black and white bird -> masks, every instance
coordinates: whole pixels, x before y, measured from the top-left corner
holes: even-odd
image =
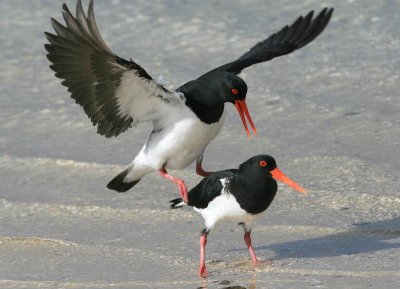
[[[108,183],[107,187],[120,192],[125,192],[137,184],[144,175],[156,170],[164,177],[176,183],[183,199],[187,201],[187,189],[183,181],[168,174],[166,169],[181,170],[196,160],[196,172],[200,175],[205,176],[210,174],[202,169],[202,159],[205,148],[216,136],[220,131],[225,119],[224,110],[225,102],[234,104],[239,113],[247,134],[250,135],[247,123],[256,131],[246,105],[247,84],[237,75],[246,67],[290,53],[304,46],[316,38],[324,29],[330,20],[333,10],[325,8],[313,19],[313,10],[304,17],[300,16],[292,25],[287,26],[256,45],[238,59],[214,69],[195,80],[190,81],[173,91],[167,89],[151,77],[145,69],[131,59],[126,60],[114,54],[104,42],[97,28],[94,16],[93,1],[90,1],[87,16],[83,10],[81,1],[77,0],[76,13],[74,17],[64,3],[62,12],[66,25],[62,25],[54,19],[50,19],[56,34],[44,32],[49,42],[45,47],[48,52],[47,57],[52,64],[50,68],[55,71],[56,77],[63,79],[62,84],[67,87],[73,99],[80,104],[100,134],[109,137],[117,136],[136,124],[144,122],[152,122],[153,128],[147,141],[129,166]]]
[[[201,214],[205,221],[205,228],[201,231],[200,238],[200,261],[198,273],[200,277],[207,277],[208,275],[205,264],[205,248],[207,241],[207,237],[212,228],[218,223],[224,221],[233,221],[244,227],[244,239],[254,264],[258,266],[259,262],[252,247],[251,236],[250,237],[253,222],[261,216],[269,206],[275,197],[277,190],[277,180],[285,183],[301,193],[306,194],[305,190],[288,177],[277,167],[275,159],[271,156],[267,155],[258,155],[249,159],[240,165],[238,169],[231,169],[215,172],[206,177],[188,193],[188,202],[185,202],[181,199],[170,200],[171,208],[175,209],[186,205],[191,206],[197,212]]]

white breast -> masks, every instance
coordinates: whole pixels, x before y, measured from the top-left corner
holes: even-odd
[[[186,167],[199,157],[206,146],[214,139],[221,129],[225,119],[225,111],[218,122],[209,125],[200,121],[194,113],[185,106],[168,120],[168,125],[164,126],[161,132],[153,134],[147,144],[135,160],[135,162],[145,163],[157,169],[165,163],[167,164],[167,168],[180,170]]]

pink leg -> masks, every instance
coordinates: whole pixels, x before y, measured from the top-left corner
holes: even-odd
[[[244,240],[248,248],[250,254],[252,258],[254,265],[259,265],[259,260],[258,260],[252,247],[252,243],[250,233],[251,235],[251,231],[245,231],[244,236]]]
[[[188,203],[188,193],[187,188],[183,180],[176,178],[168,174],[165,168],[165,166],[163,166],[159,171],[160,175],[170,180],[175,183],[178,187],[179,188],[181,197],[185,203]]]
[[[205,278],[208,277],[208,272],[205,265],[205,247],[207,243],[207,233],[202,233],[200,237],[200,260],[199,269],[198,273],[199,277]]]
[[[202,165],[202,155],[198,160],[197,158],[196,165],[196,173],[201,176],[204,177],[210,176],[209,175],[213,172],[208,172],[203,170]]]

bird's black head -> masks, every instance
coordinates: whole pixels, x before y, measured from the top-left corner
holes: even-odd
[[[205,75],[196,80],[201,89],[204,89],[204,94],[202,99],[205,103],[214,104],[220,104],[228,102],[233,103],[238,100],[245,100],[247,92],[247,86],[243,79],[234,74],[228,72],[222,71],[216,71]]]
[[[301,193],[305,193],[305,190],[300,186],[288,177],[278,168],[275,160],[272,156],[266,155],[258,155],[249,159],[240,165],[239,168],[240,173],[246,178],[250,179],[254,179],[273,178],[274,180],[278,180],[285,183]]]
[[[243,79],[232,73],[224,71],[214,71],[203,76],[196,80],[188,82],[179,88],[178,91],[184,92],[186,99],[186,103],[203,122],[209,123],[218,122],[223,112],[224,104],[228,102],[234,104],[239,113],[248,136],[251,136],[246,122],[246,118],[254,132],[256,135],[256,129],[251,118],[245,101],[247,93],[247,86]]]
[[[272,156],[266,155],[256,155],[258,156],[254,156],[241,164],[239,167],[239,170],[248,173],[265,177],[272,177],[271,172],[272,171],[277,168],[276,162],[274,158]]]

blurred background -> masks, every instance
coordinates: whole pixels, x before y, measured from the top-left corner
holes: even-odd
[[[204,169],[217,170],[234,167],[254,154],[266,153],[274,156],[282,170],[311,193],[304,198],[282,185],[274,202],[254,228],[254,246],[260,258],[274,261],[270,269],[253,269],[242,236],[242,229],[233,225],[220,225],[210,236],[207,251],[210,275],[207,281],[197,280],[198,234],[202,227],[202,218],[187,208],[170,212],[167,201],[178,196],[176,186],[151,173],[125,195],[107,190],[105,186],[112,177],[131,161],[149,136],[151,125],[147,124],[132,128],[116,138],[107,139],[97,134],[86,115],[53,74],[46,59],[44,31],[53,32],[49,17],[62,21],[61,10],[63,1],[44,1],[1,0],[0,28],[0,288],[305,288],[362,288],[371,287],[400,288],[400,204],[400,144],[400,69],[400,1],[251,1],[161,1],[95,0],[95,15],[100,32],[108,45],[117,55],[134,60],[172,89],[240,56],[255,44],[311,10],[317,13],[324,7],[335,7],[331,22],[320,36],[301,50],[245,70],[241,75],[249,86],[247,102],[258,131],[257,137],[247,138],[233,106],[227,105],[227,119],[219,136],[206,149]],[[192,166],[183,171],[173,172],[191,187],[200,181]],[[71,11],[75,10],[76,1],[65,1]],[[82,1],[85,9],[89,1]]]

